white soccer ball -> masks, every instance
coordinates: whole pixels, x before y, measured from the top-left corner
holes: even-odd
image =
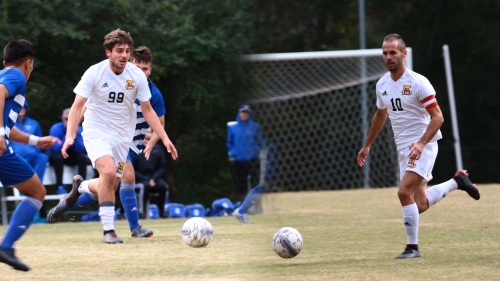
[[[183,241],[188,245],[192,247],[204,247],[209,244],[213,236],[213,230],[212,226],[209,221],[201,217],[193,217],[186,221],[183,226],[181,232]]]
[[[298,255],[302,248],[303,244],[303,240],[301,234],[295,229],[291,227],[283,227],[276,231],[272,239],[272,246],[274,250],[277,255],[283,258],[292,258]]]

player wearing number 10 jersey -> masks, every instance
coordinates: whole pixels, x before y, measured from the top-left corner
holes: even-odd
[[[408,146],[413,142],[418,141],[422,136],[426,130],[430,121],[430,114],[426,111],[439,106],[435,97],[435,91],[427,78],[407,68],[404,74],[396,81],[392,80],[390,72],[386,73],[378,82],[376,86],[376,93],[377,99],[376,104],[379,109],[387,109],[388,114],[390,119],[398,151],[399,150]],[[435,142],[443,137],[439,128],[429,142]]]
[[[404,60],[407,53],[405,43],[400,35],[390,34],[384,38],[382,46],[383,57],[389,72],[382,77],[376,85],[377,109],[373,117],[368,137],[358,155],[357,161],[359,166],[364,165],[372,143],[384,125],[387,117],[390,118],[398,153],[400,169],[400,184],[398,192],[398,196],[402,206],[403,222],[407,235],[407,244],[405,250],[397,258],[401,259],[410,258],[417,258],[421,256],[418,246],[418,234],[419,214],[436,204],[450,192],[457,189],[463,190],[476,200],[481,197],[476,186],[469,181],[467,170],[459,170],[450,180],[427,189],[427,184],[432,178],[432,171],[438,150],[437,141],[442,138],[440,128],[444,120],[443,116],[435,96],[435,91],[427,78],[406,68]]]

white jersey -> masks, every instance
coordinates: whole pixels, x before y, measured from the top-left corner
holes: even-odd
[[[387,109],[391,122],[395,140],[398,150],[409,145],[413,142],[417,142],[422,137],[426,130],[431,119],[428,110],[438,105],[435,96],[435,91],[427,78],[407,68],[404,73],[396,82],[392,79],[389,72],[384,75],[376,84],[377,107],[381,109]],[[433,142],[443,138],[440,129],[430,141]]]
[[[112,71],[109,65],[109,60],[105,60],[90,67],[84,74],[82,78],[74,90],[75,93],[87,99],[86,105],[87,109],[84,115],[84,121],[82,125],[84,133],[94,131],[102,133],[104,137],[109,137],[122,142],[129,142],[133,139],[136,123],[136,108],[133,102],[137,99],[140,101],[148,101],[151,97],[147,79],[144,73],[136,66],[128,62],[122,73],[116,74]]]

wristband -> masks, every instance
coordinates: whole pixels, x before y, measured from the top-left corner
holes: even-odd
[[[29,138],[28,144],[36,146],[38,143],[39,137],[34,135],[30,135]]]
[[[5,136],[5,130],[3,126],[1,126],[0,129],[0,136]]]

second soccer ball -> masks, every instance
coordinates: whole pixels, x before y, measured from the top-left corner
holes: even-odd
[[[274,250],[277,255],[283,258],[292,258],[298,255],[302,248],[303,244],[303,240],[301,234],[295,229],[291,227],[284,227],[277,230],[272,239],[272,246]]]

